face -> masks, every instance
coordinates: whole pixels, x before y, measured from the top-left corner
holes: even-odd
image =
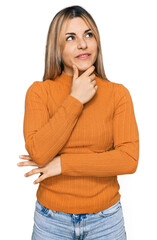
[[[65,30],[65,34],[63,37],[64,44],[63,45],[62,55],[62,59],[64,66],[64,72],[70,75],[73,75],[73,71],[72,64],[76,65],[80,72],[84,72],[86,70],[95,63],[95,62],[97,58],[97,44],[96,40],[92,31],[85,22],[82,18],[78,17],[71,19],[68,20],[67,25]]]

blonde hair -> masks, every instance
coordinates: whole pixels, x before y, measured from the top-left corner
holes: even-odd
[[[63,44],[62,43],[63,37],[63,32],[65,28],[66,24],[68,20],[77,17],[81,17],[92,30],[96,39],[98,48],[98,51],[97,58],[94,64],[95,68],[95,74],[99,77],[109,81],[106,76],[104,69],[103,63],[102,52],[101,48],[99,32],[95,22],[91,15],[83,8],[79,6],[72,6],[63,9],[56,14],[53,19],[49,27],[49,31],[48,32],[46,48],[45,61],[45,70],[43,78],[43,82],[47,79],[54,80],[58,75],[59,77],[64,69],[64,67],[61,56]]]

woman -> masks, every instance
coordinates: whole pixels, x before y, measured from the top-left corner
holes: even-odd
[[[92,17],[86,10],[79,6],[73,6],[64,9],[57,13],[50,25],[46,47],[45,70],[43,81],[35,81],[27,90],[25,102],[24,129],[25,147],[29,154],[19,157],[26,160],[17,165],[38,167],[25,174],[26,177],[41,173],[35,183],[39,183],[34,218],[34,226],[31,240],[68,239],[95,239],[121,240],[126,239],[126,234],[119,190],[117,175],[134,173],[137,169],[139,154],[139,135],[132,100],[128,89],[123,85],[109,81],[104,72],[100,40],[97,27]]]

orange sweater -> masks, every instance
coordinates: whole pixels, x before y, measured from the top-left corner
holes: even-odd
[[[116,175],[131,174],[135,172],[137,168],[139,156],[139,135],[132,100],[128,89],[122,84],[107,81],[97,77],[95,79],[98,86],[98,90],[92,99],[84,105],[77,99],[69,94],[72,82],[72,76],[62,72],[62,74],[54,80],[36,81],[29,87],[26,93],[25,103],[24,128],[25,147],[33,161],[41,165],[47,163],[57,155],[61,156],[61,164],[62,174],[57,176],[51,177],[44,180],[40,183],[37,192],[37,200],[46,207],[55,211],[77,214],[98,212],[111,206],[119,200],[121,196],[119,192],[120,187]]]

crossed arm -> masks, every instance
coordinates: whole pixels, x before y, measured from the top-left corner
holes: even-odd
[[[34,87],[26,96],[26,103],[24,123],[24,133],[26,144],[26,148],[30,155],[28,161],[20,164],[24,166],[30,164],[35,164],[30,166],[37,166],[38,168],[33,170],[26,174],[27,177],[37,173],[43,173],[37,181],[37,182],[42,181],[45,177],[58,175],[60,174],[74,176],[94,176],[99,177],[112,176],[124,174],[130,174],[136,172],[139,156],[139,136],[132,100],[129,91],[121,84],[119,84],[115,92],[115,110],[113,120],[114,149],[109,151],[105,151],[101,153],[81,154],[66,154],[56,155],[64,145],[68,139],[83,109],[83,104],[71,96],[68,96],[51,119],[48,119],[48,114],[46,108],[41,100],[40,91],[38,88],[38,95]],[[65,125],[69,127],[65,132]],[[63,128],[58,128],[63,124]],[[71,110],[69,107],[70,104]]]

